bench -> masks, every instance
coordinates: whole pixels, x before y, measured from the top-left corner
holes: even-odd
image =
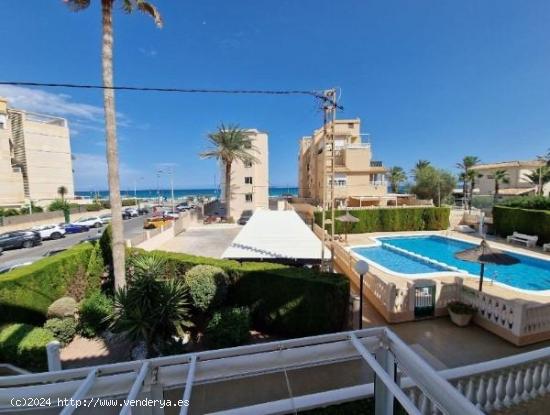
[[[518,242],[526,244],[527,247],[534,247],[536,244],[538,240],[538,236],[535,236],[523,234],[516,232],[515,232],[511,235],[507,236],[507,242]]]
[[[544,244],[543,247],[543,252],[548,252],[546,251],[550,252],[550,243],[546,243],[548,244]]]

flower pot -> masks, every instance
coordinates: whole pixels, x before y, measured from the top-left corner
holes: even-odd
[[[454,324],[460,327],[464,327],[469,325],[474,315],[469,313],[467,314],[462,314],[456,313],[450,310],[448,310],[451,320]]]

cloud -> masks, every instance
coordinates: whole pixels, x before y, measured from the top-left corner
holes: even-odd
[[[47,92],[42,90],[10,85],[0,85],[0,96],[7,98],[10,106],[14,108],[26,110],[26,111],[44,113],[66,117],[73,117],[77,119],[88,120],[96,120],[103,117],[103,108],[101,107],[73,101],[71,96],[66,94],[59,94]]]
[[[157,56],[158,53],[157,50],[156,50],[152,48],[139,48],[139,52],[143,54],[143,55],[147,57],[152,57],[150,58]]]
[[[105,155],[86,153],[75,153],[73,163],[76,189],[88,190],[92,185],[96,190],[107,188],[107,163]],[[128,185],[141,174],[140,171],[129,166],[123,162],[119,162],[119,168],[120,180],[123,185]]]

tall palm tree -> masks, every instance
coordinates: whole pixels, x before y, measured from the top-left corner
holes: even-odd
[[[414,167],[411,171],[411,175],[414,177],[416,177],[419,171],[426,168],[431,166],[431,162],[430,161],[422,159],[417,161]]]
[[[460,177],[463,183],[463,198],[467,201],[467,205],[471,207],[473,192],[475,185],[476,174],[471,170],[474,165],[479,164],[480,160],[477,156],[465,156],[462,161],[456,164],[457,168],[458,168],[462,171],[459,177]],[[471,185],[470,191],[468,194],[468,181]]]
[[[225,189],[224,189],[226,217],[230,217],[231,212],[230,208],[231,204],[231,170],[233,162],[237,161],[255,163],[260,162],[250,151],[259,152],[253,144],[250,136],[247,131],[242,129],[237,125],[231,125],[226,126],[222,123],[218,128],[216,132],[208,134],[207,138],[213,147],[199,154],[201,158],[213,158],[222,162],[225,170]]]
[[[496,202],[498,198],[501,183],[508,184],[510,181],[508,172],[505,170],[498,170],[494,172],[494,202]]]
[[[526,178],[533,184],[537,186],[537,194],[542,196],[543,194],[544,185],[550,182],[550,167],[546,166],[533,170],[531,173],[525,175],[525,179]]]
[[[122,206],[120,192],[119,169],[116,130],[116,118],[113,73],[113,7],[116,0],[101,0],[102,20],[102,68],[106,139],[106,150],[108,170],[109,195],[112,218],[112,242],[113,264],[115,287],[121,287],[125,285],[125,249],[123,233]],[[131,13],[136,9],[152,17],[158,27],[162,27],[162,18],[154,5],[144,0],[120,0],[122,8],[126,13]],[[80,11],[88,8],[92,2],[91,0],[64,0],[73,11]]]
[[[61,198],[62,203],[64,204],[65,202],[65,196],[68,192],[67,188],[64,186],[59,186],[57,190],[57,192]]]
[[[388,174],[388,178],[390,182],[390,185],[392,193],[397,193],[399,189],[399,185],[403,182],[407,180],[407,176],[405,172],[402,167],[397,166],[393,166],[390,170]]]

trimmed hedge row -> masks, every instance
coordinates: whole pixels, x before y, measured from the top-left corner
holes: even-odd
[[[16,269],[0,276],[0,322],[21,322],[41,325],[45,321],[48,308],[53,301],[69,293],[75,292],[81,294],[99,288],[102,268],[98,267],[94,258],[95,247],[90,244],[80,244],[56,255],[42,259],[31,265]]]
[[[176,277],[182,277],[192,266],[204,264],[220,267],[228,274],[231,282],[228,295],[230,306],[247,306],[250,310],[254,327],[276,334],[287,336],[304,336],[339,331],[345,326],[349,296],[349,280],[340,274],[321,274],[307,269],[290,267],[272,263],[248,262],[240,263],[236,261],[201,257],[183,254],[155,251],[154,253],[167,261],[170,272]]]
[[[9,362],[17,366],[36,371],[43,371],[47,369],[46,345],[55,338],[49,330],[26,324],[11,324],[0,328],[0,361]]]
[[[449,227],[450,208],[446,207],[413,207],[411,208],[385,208],[375,209],[353,210],[349,211],[350,214],[358,218],[360,222],[354,223],[343,223],[335,220],[335,232],[340,234],[345,233],[347,228],[348,233],[392,232],[403,231],[443,230]],[[322,226],[322,212],[315,212],[315,220],[317,225]],[[336,218],[345,214],[348,211],[342,210],[338,210],[334,213]],[[331,220],[331,214],[327,211],[326,218]],[[326,225],[328,230],[330,225]]]
[[[493,223],[496,234],[503,237],[513,234],[514,231],[531,235],[537,235],[539,238],[538,243],[542,244],[550,242],[550,211],[525,209],[499,206],[493,207]]]
[[[499,206],[511,207],[527,209],[540,210],[550,210],[550,197],[540,196],[519,196],[497,202]]]

